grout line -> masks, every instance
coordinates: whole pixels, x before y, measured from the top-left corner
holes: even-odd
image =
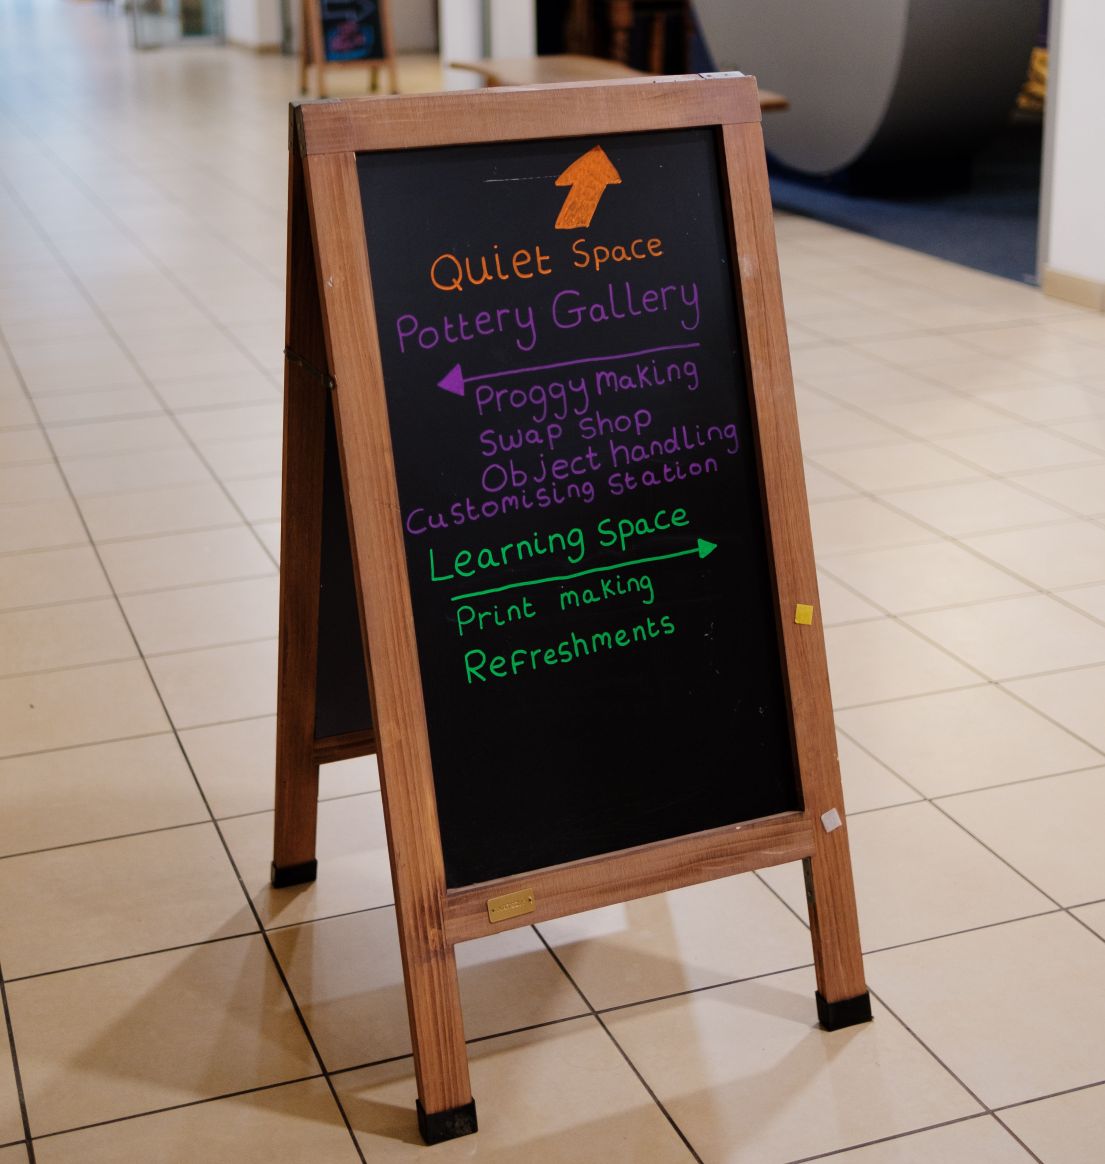
[[[34,1145],[31,1132],[26,1098],[15,1037],[11,1009],[1,964],[0,967],[0,1008],[3,1012],[6,1032],[12,1066],[20,1118],[24,1136],[24,1144],[28,1158],[28,1164],[36,1164]]]
[[[992,1120],[1000,1125],[1004,1130],[1009,1131],[993,1112],[982,1112],[927,1125],[907,1131],[864,1141],[825,1152],[790,1160],[786,1164],[810,1164],[815,1161],[830,1160],[845,1153],[849,1153],[877,1145],[888,1144],[906,1140],[924,1133],[976,1121]],[[1024,1148],[1029,1157],[1038,1164],[1045,1164],[1033,1153],[1010,1130],[1009,1134]]]
[[[224,1093],[113,1118],[75,1126],[41,1134],[35,1138],[40,1141],[98,1128],[127,1123],[145,1118],[166,1114],[220,1101],[264,1093],[288,1086],[292,1086],[324,1078],[323,1073],[314,1073],[309,1075],[236,1091]]]
[[[611,1042],[681,1141],[697,1164],[704,1164],[702,1158],[692,1145],[687,1135],[680,1127],[649,1083],[614,1035],[600,1013],[595,1008],[538,927],[535,925],[530,927],[575,990],[592,1016]]]

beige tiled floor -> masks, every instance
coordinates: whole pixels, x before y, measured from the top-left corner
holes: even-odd
[[[458,949],[480,1137],[421,1148],[375,761],[328,765],[321,778],[319,881],[293,890],[270,888],[287,101],[295,92],[295,63],[216,47],[131,53],[124,19],[101,5],[0,0],[0,1001],[0,1164],[42,1164],[447,1160],[785,1163],[826,1157],[857,1164],[1091,1164],[1105,1139],[1105,621],[1105,320],[1016,285],[801,219],[779,216],[778,228],[866,960],[876,1022],[831,1034],[817,1028],[802,878],[787,866],[516,931]]]

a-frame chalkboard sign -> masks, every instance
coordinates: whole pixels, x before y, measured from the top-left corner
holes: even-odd
[[[275,886],[313,879],[319,763],[378,751],[417,1078],[420,1128],[429,1142],[475,1131],[453,946],[497,931],[783,862],[804,861],[821,1024],[836,1028],[871,1017],[862,964],[755,82],[733,74],[300,104],[292,113]]]
[[[368,68],[371,90],[377,89],[379,69],[386,69],[388,76],[388,92],[397,93],[396,65],[388,0],[302,0],[302,22],[300,36],[300,92],[307,94],[309,70],[314,67],[318,96],[325,97],[327,89],[327,69],[353,67]]]

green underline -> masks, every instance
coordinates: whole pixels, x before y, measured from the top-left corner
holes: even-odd
[[[608,565],[589,568],[569,574],[509,583],[501,586],[452,596],[451,601],[459,601],[464,599],[484,596],[517,588],[536,586],[552,582],[565,582],[589,575],[607,571],[632,567],[658,561],[691,555],[701,555],[700,550],[697,546],[685,550]]]

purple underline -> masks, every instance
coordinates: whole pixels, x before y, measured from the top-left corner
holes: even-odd
[[[632,352],[612,355],[581,358],[543,365],[509,370],[480,375],[464,376],[465,383],[510,375],[549,370],[590,362],[600,362],[639,357],[664,352],[700,348],[700,342],[663,346]]]

